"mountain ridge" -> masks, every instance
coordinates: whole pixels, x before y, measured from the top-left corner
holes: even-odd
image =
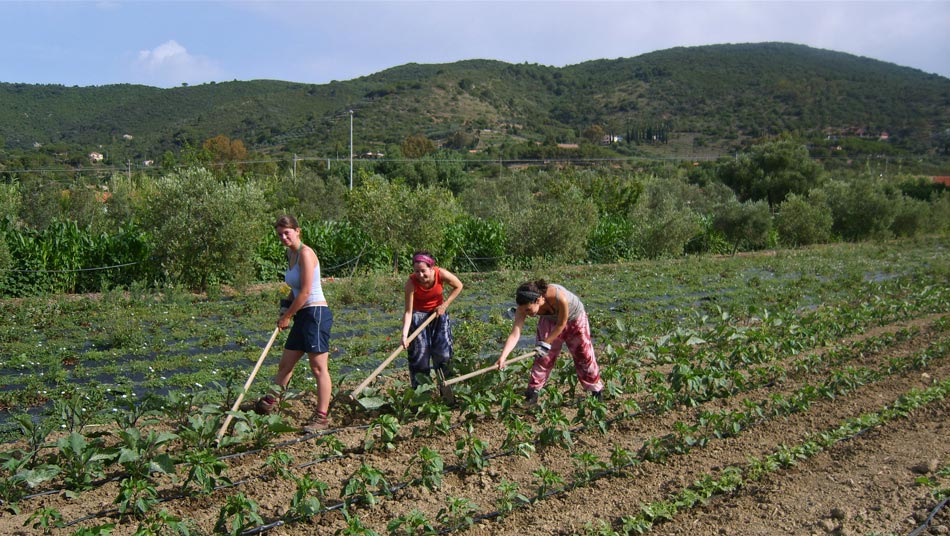
[[[78,87],[0,83],[0,148],[9,155],[39,150],[67,152],[78,159],[83,151],[103,148],[115,159],[137,160],[179,150],[220,134],[243,141],[252,151],[276,154],[337,154],[348,146],[351,109],[360,148],[393,146],[418,133],[440,143],[462,134],[482,151],[499,151],[506,145],[528,142],[545,144],[585,142],[592,127],[625,141],[609,148],[621,154],[635,154],[639,147],[656,141],[687,136],[690,144],[728,150],[757,139],[783,135],[813,140],[862,131],[868,138],[887,133],[891,145],[909,154],[946,154],[950,140],[950,78],[874,59],[795,44],[769,42],[676,47],[627,58],[591,60],[563,67],[474,59],[438,64],[409,63],[350,80],[317,84],[272,80],[218,82],[164,89],[132,84]]]

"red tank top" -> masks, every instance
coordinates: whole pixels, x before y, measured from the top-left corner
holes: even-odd
[[[433,269],[435,272],[434,283],[432,287],[428,289],[423,288],[416,279],[415,274],[409,275],[414,287],[413,300],[413,309],[417,311],[429,312],[436,308],[444,302],[443,291],[443,286],[441,280],[441,273],[438,267],[434,265]]]

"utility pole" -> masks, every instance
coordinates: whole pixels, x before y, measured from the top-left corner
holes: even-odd
[[[353,113],[353,109],[349,110],[350,122],[350,147],[349,154],[350,152],[349,161],[350,165],[349,176],[349,189],[352,190],[353,186]]]
[[[296,181],[297,175],[297,155],[298,154],[294,153],[293,158],[293,180]]]

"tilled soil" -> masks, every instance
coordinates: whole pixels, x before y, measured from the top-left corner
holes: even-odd
[[[366,438],[376,436],[365,417],[321,435],[298,437],[254,453],[243,453],[227,458],[229,477],[238,484],[205,496],[180,498],[172,479],[161,480],[162,503],[155,507],[194,521],[197,534],[211,534],[225,499],[240,492],[257,503],[270,535],[353,534],[421,534],[446,529],[468,534],[505,535],[622,533],[622,518],[638,514],[644,505],[664,500],[705,475],[718,475],[725,467],[740,467],[774,452],[780,445],[794,446],[849,419],[881,410],[908,392],[950,379],[950,358],[936,355],[925,368],[889,375],[834,399],[821,399],[806,410],[783,417],[764,418],[735,437],[716,439],[660,462],[644,462],[519,507],[504,516],[497,515],[500,483],[517,483],[519,492],[531,500],[538,494],[539,474],[556,474],[566,483],[576,480],[579,453],[587,453],[606,463],[619,448],[636,454],[648,439],[667,435],[680,423],[696,422],[699,412],[743,408],[744,400],[765,401],[826,377],[828,372],[792,374],[774,385],[690,408],[661,412],[651,410],[644,392],[606,400],[611,424],[605,434],[593,428],[572,428],[572,447],[548,446],[524,456],[501,449],[507,432],[502,422],[486,417],[471,423],[474,436],[487,443],[488,465],[470,474],[458,469],[456,442],[467,437],[458,412],[453,415],[453,428],[446,434],[431,434],[425,421],[403,424],[392,450],[364,450]],[[778,470],[730,494],[715,497],[704,505],[684,510],[654,526],[653,534],[803,534],[907,534],[924,524],[938,503],[928,486],[917,484],[918,477],[941,478],[936,473],[950,465],[949,401],[944,399],[835,445],[786,469]],[[110,480],[72,500],[59,492],[23,500],[21,515],[2,514],[0,534],[40,534],[26,523],[29,513],[43,507],[55,508],[71,526],[52,530],[52,534],[71,534],[81,528],[117,522],[113,535],[133,534],[139,522],[119,519],[113,509],[119,483]],[[339,506],[347,482],[363,465],[378,469],[392,487],[421,477],[421,464],[416,457],[423,446],[438,453],[447,467],[440,486],[433,491],[417,483],[399,487],[373,505],[351,504],[345,512]],[[883,370],[892,359],[916,354],[949,337],[934,326],[940,315],[880,327],[837,346],[910,327],[916,334],[837,366]],[[324,505],[332,508],[307,520],[282,522],[295,489],[294,481],[274,475],[264,461],[278,449],[291,456],[295,475],[309,474],[328,485]],[[447,519],[445,510],[450,499],[465,499],[477,505],[472,526],[455,525],[466,516]],[[418,510],[434,529],[399,532],[387,525]],[[922,535],[950,533],[950,515],[939,511]],[[293,401],[287,415],[290,420],[306,420],[310,415],[302,401]],[[328,437],[335,440],[343,455],[329,456]],[[577,404],[569,398],[563,410],[573,419]],[[335,412],[336,423],[346,418],[343,411]],[[637,402],[641,410],[631,410],[630,400]],[[942,477],[947,488],[950,477]]]

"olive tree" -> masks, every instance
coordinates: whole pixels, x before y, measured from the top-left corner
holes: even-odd
[[[143,216],[144,226],[153,236],[155,245],[154,256],[165,276],[172,282],[182,284],[193,290],[207,290],[213,283],[245,283],[253,273],[253,259],[258,240],[266,228],[263,193],[256,185],[222,182],[205,168],[190,168],[161,177],[157,182],[153,195]]]
[[[735,159],[723,160],[717,167],[717,176],[719,180],[734,190],[739,200],[766,200],[770,207],[776,207],[791,193],[805,194],[810,190],[821,185],[824,180],[824,171],[818,163],[811,159],[805,146],[789,141],[780,141],[753,146],[750,152],[738,155]]]
[[[893,200],[889,198],[880,182],[872,179],[855,179],[850,181],[836,180],[831,182],[824,187],[833,218],[833,232],[846,240],[855,241],[870,239],[890,238],[892,234],[891,227],[896,215]]]
[[[800,246],[828,242],[831,238],[833,220],[830,208],[820,192],[816,192],[814,195],[802,196],[795,194],[791,194],[780,204],[776,218],[776,226],[781,241],[790,246]]]
[[[442,244],[445,231],[462,213],[451,191],[438,187],[424,187],[413,189],[403,184],[393,183],[376,174],[363,181],[360,186],[351,191],[347,199],[347,213],[350,224],[366,233],[373,241],[388,248],[392,252],[394,273],[398,271],[400,256],[417,249],[428,249],[434,251]],[[452,259],[441,259],[444,264],[449,264]]]
[[[631,237],[631,249],[637,256],[645,258],[656,258],[682,255],[689,240],[701,232],[701,217],[691,207],[687,199],[692,187],[677,177],[653,178],[646,182],[644,191],[631,217],[634,224],[634,230]]]
[[[509,229],[509,247],[512,254],[523,259],[540,258],[570,262],[585,259],[587,238],[597,225],[597,210],[595,204],[581,189],[571,182],[555,176],[547,176],[539,180],[539,188],[519,209],[508,214],[506,224]]]
[[[759,248],[767,246],[769,233],[771,229],[771,215],[768,204],[763,201],[748,201],[744,203],[731,203],[724,205],[714,219],[713,227],[722,233],[733,245],[733,255],[737,252],[741,244],[751,248]]]

